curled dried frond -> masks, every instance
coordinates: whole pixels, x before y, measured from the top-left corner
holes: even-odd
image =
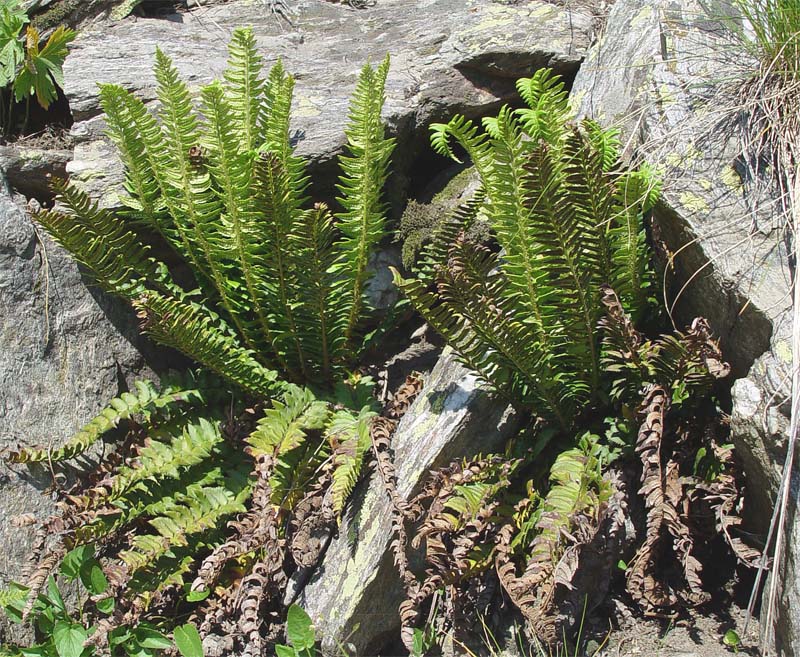
[[[693,553],[694,543],[692,534],[679,508],[685,495],[679,475],[679,465],[665,444],[665,421],[670,402],[665,389],[655,385],[645,397],[641,409],[643,419],[638,435],[636,449],[642,463],[642,485],[639,492],[644,499],[647,512],[647,529],[645,539],[628,568],[627,589],[648,614],[658,614],[676,606],[679,599],[694,606],[707,601],[709,595],[702,590],[701,564]],[[685,584],[685,589],[675,589],[663,578],[659,578],[659,561],[663,546],[671,544],[678,561],[682,566]]]

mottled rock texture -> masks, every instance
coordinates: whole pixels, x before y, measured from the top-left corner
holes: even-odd
[[[357,655],[374,655],[399,628],[398,605],[403,599],[401,582],[394,566],[390,544],[392,539],[390,503],[379,477],[375,475],[357,491],[351,508],[328,549],[320,567],[302,591],[299,601],[309,613],[323,639],[323,651],[335,655],[339,645],[351,644]],[[427,379],[423,392],[403,418],[392,441],[397,469],[398,492],[407,500],[421,488],[430,469],[443,466],[460,457],[499,450],[518,428],[517,416],[488,394],[478,383],[474,375],[459,364],[451,353],[446,352]]]
[[[576,79],[572,99],[582,114],[621,128],[629,155],[636,153],[663,170],[663,199],[657,209],[654,233],[657,245],[663,240],[667,302],[679,326],[699,315],[708,317],[738,380],[733,387],[732,436],[747,472],[752,502],[749,512],[762,528],[768,520],[786,449],[788,376],[791,368],[791,303],[789,262],[782,205],[773,186],[746,167],[740,155],[735,83],[756,66],[715,16],[724,15],[725,7],[719,4],[716,15],[708,3],[665,0],[618,0],[609,14],[602,38],[590,51]],[[800,586],[794,573],[800,557],[796,526],[792,533],[776,637],[778,650],[792,655],[800,649]]]
[[[24,199],[13,199],[5,179],[0,174],[0,449],[22,445],[59,445],[84,424],[133,378],[153,374],[148,368],[132,312],[91,288],[75,263],[40,228],[36,228],[24,209]],[[53,511],[52,498],[44,493],[54,482],[47,466],[0,466],[0,587],[19,576],[33,535],[30,529],[17,529],[12,521],[16,515],[32,513],[41,521]]]
[[[572,78],[589,43],[592,22],[589,15],[534,1],[508,5],[480,0],[382,0],[366,10],[356,11],[346,5],[315,0],[297,3],[292,25],[266,11],[260,3],[234,2],[210,6],[164,19],[133,19],[86,29],[80,34],[65,65],[66,92],[76,122],[72,131],[78,143],[69,172],[112,206],[121,171],[109,143],[104,139],[96,83],[113,81],[133,91],[148,102],[156,98],[152,66],[156,46],[169,55],[194,90],[222,73],[227,58],[226,44],[234,27],[252,24],[267,67],[281,59],[287,70],[296,76],[294,124],[298,153],[309,158],[315,174],[315,185],[330,193],[325,184],[333,179],[333,160],[342,147],[347,105],[360,68],[367,61],[377,62],[390,52],[393,62],[387,82],[385,116],[398,139],[393,168],[392,193],[397,203],[415,175],[425,175],[417,156],[431,160],[426,125],[459,112],[474,116],[484,114],[515,95],[514,81],[540,67],[549,66]]]

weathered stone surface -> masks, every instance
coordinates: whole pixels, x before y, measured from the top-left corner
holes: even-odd
[[[73,156],[72,150],[61,149],[55,150],[50,149],[28,148],[16,145],[14,146],[0,146],[0,168],[5,174],[6,178],[13,189],[29,198],[45,199],[52,196],[49,184],[48,176],[55,176],[63,178],[66,176],[66,166]]]
[[[622,128],[624,138],[653,164],[663,169],[663,200],[657,212],[657,221],[670,252],[675,254],[674,267],[667,277],[677,321],[686,321],[703,313],[721,338],[724,351],[738,377],[745,374],[755,359],[769,347],[771,333],[785,329],[785,311],[789,306],[787,262],[775,197],[767,191],[755,198],[751,186],[745,186],[738,164],[738,135],[722,123],[730,117],[721,108],[702,103],[697,99],[721,91],[710,81],[724,79],[726,41],[719,24],[706,19],[701,3],[669,0],[619,0],[611,10],[603,37],[588,55],[575,81],[573,100],[581,113]],[[761,207],[759,212],[752,211],[756,201]]]
[[[150,374],[142,355],[134,318],[121,304],[112,303],[87,288],[83,276],[69,256],[40,230],[35,229],[29,217],[11,198],[6,181],[0,182],[0,449],[19,445],[48,444],[59,445],[96,413],[128,377]],[[15,515],[33,513],[40,521],[53,511],[53,500],[42,492],[54,482],[47,467],[6,466],[0,466],[0,582],[0,588],[19,576],[30,546],[32,529],[18,529],[11,523]]]
[[[326,653],[337,654],[338,645],[351,644],[358,655],[373,655],[399,626],[398,606],[402,599],[402,587],[394,565],[390,545],[392,537],[389,500],[377,475],[373,475],[369,483],[357,492],[351,509],[328,548],[321,566],[302,591],[299,600],[314,621]],[[393,440],[399,492],[407,500],[420,489],[429,470],[446,464],[463,456],[500,449],[517,429],[516,416],[490,396],[478,383],[474,375],[458,364],[453,355],[446,351],[427,380],[423,394],[413,404],[401,422]]]
[[[394,58],[387,83],[385,115],[398,139],[392,187],[397,198],[405,188],[416,154],[423,149],[428,157],[427,124],[461,111],[474,116],[514,96],[514,80],[546,64],[569,76],[574,74],[590,40],[591,17],[536,0],[507,5],[479,0],[382,0],[373,7],[355,12],[345,3],[315,2],[290,3],[297,9],[293,28],[255,3],[236,1],[175,15],[168,20],[132,19],[81,31],[65,64],[65,88],[76,123],[72,133],[79,142],[68,171],[111,206],[115,203],[113,188],[122,173],[110,145],[105,141],[98,99],[97,82],[116,82],[148,102],[156,98],[152,67],[156,46],[170,56],[194,91],[222,73],[226,62],[228,37],[235,26],[252,25],[267,67],[280,58],[297,79],[293,117],[298,152],[308,158],[322,186],[331,173],[330,165],[342,146],[348,99],[363,63],[380,61],[388,51]]]
[[[771,514],[771,505],[785,455],[788,408],[786,404],[791,363],[791,309],[790,278],[781,204],[769,181],[754,179],[739,158],[739,137],[733,125],[732,87],[724,88],[739,71],[746,71],[745,53],[732,42],[719,22],[711,19],[700,1],[648,0],[618,0],[610,13],[603,38],[591,50],[574,83],[573,101],[582,114],[622,128],[623,142],[654,165],[663,168],[663,199],[656,212],[657,241],[662,238],[668,250],[667,295],[678,325],[700,314],[708,317],[738,380],[733,388],[732,436],[747,470],[752,503],[749,514],[763,526]],[[800,627],[800,587],[794,576],[786,578],[777,640],[800,652],[800,637],[791,627]],[[800,556],[797,541],[790,547],[789,572],[794,572]]]

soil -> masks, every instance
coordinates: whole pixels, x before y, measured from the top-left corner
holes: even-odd
[[[584,652],[575,653],[576,657],[722,657],[735,654],[759,657],[759,635],[758,608],[748,624],[747,633],[744,629],[747,603],[755,572],[740,566],[733,573],[723,561],[718,575],[729,575],[728,583],[715,588],[712,603],[696,610],[688,610],[677,618],[645,618],[621,590],[624,585],[620,579],[616,582],[606,603],[587,620],[585,634],[587,640],[583,646]],[[723,638],[728,630],[734,630],[740,641],[738,653],[723,643]],[[572,652],[561,655],[555,654],[551,657],[574,657]]]
[[[597,657],[722,657],[735,654],[733,650],[723,644],[723,637],[728,630],[735,629],[741,642],[738,651],[739,655],[759,655],[758,646],[759,635],[757,619],[751,619],[746,636],[743,632],[745,611],[736,604],[723,613],[699,612],[688,619],[673,621],[662,619],[647,619],[634,615],[631,610],[623,606],[618,613],[620,618],[618,627],[599,639],[595,645],[601,645],[599,652],[592,652],[591,645],[587,646],[587,656],[593,654]]]
[[[43,150],[64,150],[72,148],[74,140],[70,133],[69,128],[58,125],[48,125],[43,129],[35,133],[10,138],[6,145]]]

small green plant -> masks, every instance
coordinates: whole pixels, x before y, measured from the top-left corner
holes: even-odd
[[[301,607],[293,604],[289,608],[287,615],[286,632],[287,645],[276,645],[275,650],[277,657],[315,657],[316,636],[311,619]]]
[[[68,52],[68,46],[76,36],[74,31],[63,26],[57,27],[42,46],[39,30],[32,26],[25,27],[29,20],[25,11],[20,7],[19,0],[4,0],[0,6],[0,88],[8,88],[8,106],[0,105],[0,123],[6,136],[12,130],[14,103],[25,101],[25,114],[22,130],[26,128],[30,107],[30,100],[33,96],[44,109],[48,109],[57,96],[58,88],[63,86],[63,64]]]
[[[724,645],[734,652],[734,654],[738,654],[741,646],[741,642],[740,638],[738,634],[735,630],[727,630],[723,636],[722,641]]]
[[[78,582],[86,599],[79,608],[77,617],[69,611],[53,575],[48,576],[45,590],[37,595],[30,611],[26,613],[29,588],[13,582],[8,590],[0,591],[0,604],[12,621],[19,623],[27,613],[31,614],[36,634],[41,640],[28,647],[7,646],[5,650],[11,655],[26,657],[91,657],[97,652],[91,640],[98,627],[89,625],[82,612],[86,605],[94,607],[99,614],[108,616],[114,612],[115,605],[105,573],[90,546],[81,546],[69,552],[62,561],[59,572],[63,582]],[[191,624],[175,630],[175,643],[164,633],[150,623],[139,623],[134,626],[119,626],[108,637],[109,647],[117,653],[121,652],[130,657],[154,657],[177,646],[183,657],[202,657],[202,650],[186,651],[178,639],[181,633],[198,632]]]

